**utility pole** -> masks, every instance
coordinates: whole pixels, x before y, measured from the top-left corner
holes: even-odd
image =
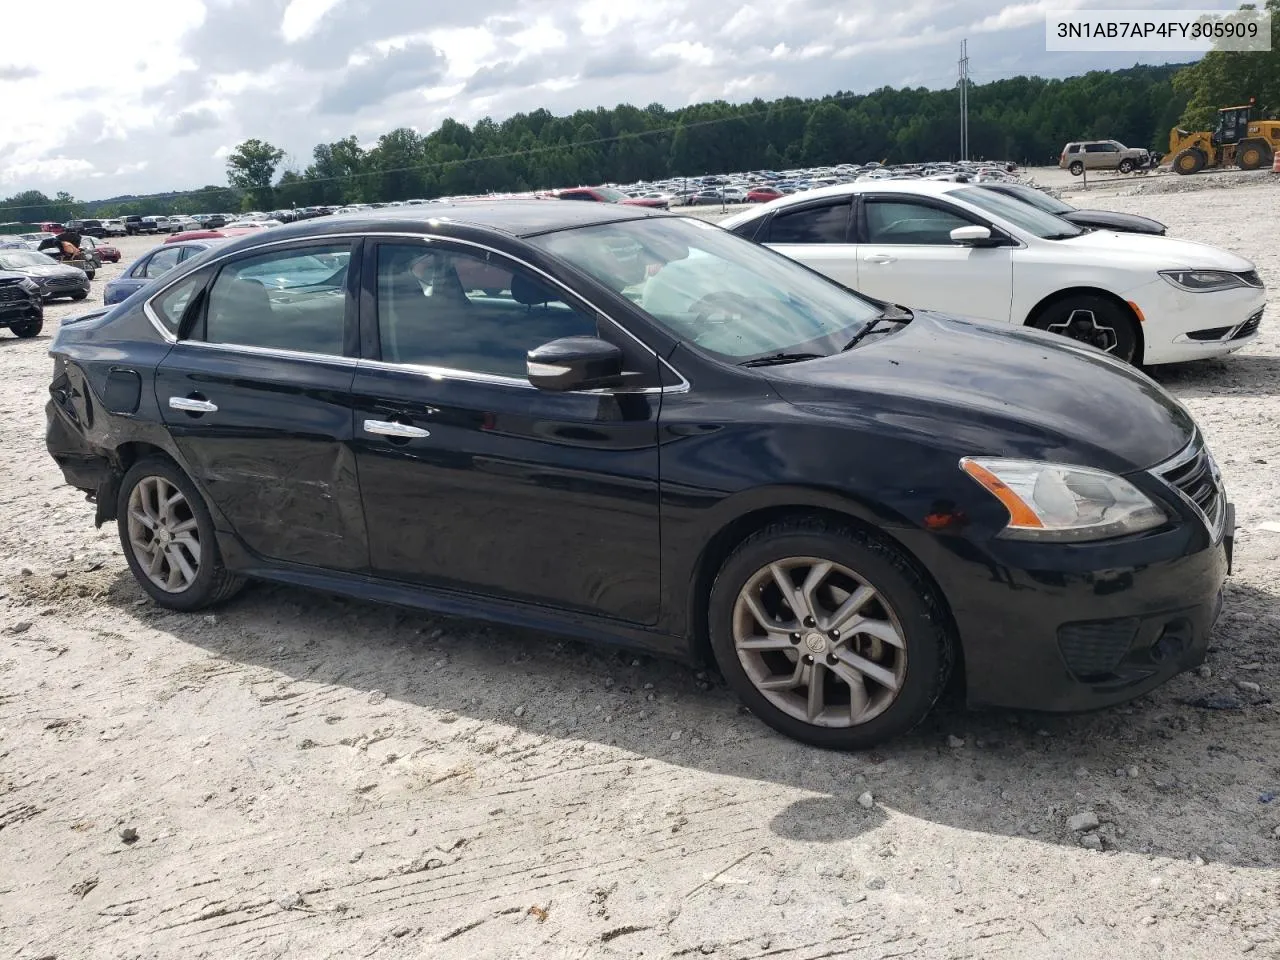
[[[967,38],[961,43],[961,55],[958,63],[959,71],[958,83],[960,107],[960,150],[961,160],[969,160],[970,154],[968,128],[968,113],[969,59],[967,53]]]

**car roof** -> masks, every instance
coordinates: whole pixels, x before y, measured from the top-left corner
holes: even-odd
[[[239,241],[245,247],[253,246],[259,237],[281,240],[328,234],[339,228],[355,232],[438,231],[443,223],[487,229],[519,237],[526,237],[562,229],[666,215],[651,208],[609,203],[588,203],[548,199],[526,199],[472,200],[357,211],[304,221],[256,233],[251,242]]]

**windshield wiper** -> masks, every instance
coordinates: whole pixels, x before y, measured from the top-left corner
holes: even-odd
[[[1044,236],[1042,239],[1054,241],[1055,240],[1062,240],[1074,238],[1080,236],[1087,231],[1080,230],[1074,233],[1060,233]]]
[[[823,354],[797,352],[791,353],[781,352],[772,355],[754,358],[741,362],[739,366],[750,367],[761,367],[785,364],[823,358]]]
[[[878,316],[869,322],[861,329],[841,348],[841,352],[846,352],[854,348],[882,322],[910,323],[914,316],[913,312],[906,308],[890,303]]]

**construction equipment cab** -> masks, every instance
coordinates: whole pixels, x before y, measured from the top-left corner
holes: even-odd
[[[1189,131],[1178,128],[1171,129],[1169,153],[1173,156],[1172,167],[1177,174],[1194,174],[1206,169],[1236,166],[1245,170],[1254,170],[1271,165],[1275,151],[1280,150],[1280,120],[1255,119],[1256,103],[1252,97],[1249,104],[1222,108],[1218,112],[1216,128],[1212,131]]]

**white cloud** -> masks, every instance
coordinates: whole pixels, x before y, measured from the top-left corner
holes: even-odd
[[[31,188],[95,197],[181,189],[225,181],[224,159],[236,143],[252,136],[285,149],[294,165],[306,166],[314,145],[354,134],[365,143],[400,125],[428,133],[447,116],[466,122],[546,108],[558,114],[620,103],[680,105],[706,99],[745,100],[905,85],[951,86],[960,39],[968,36],[972,73],[984,81],[1021,73],[1059,76],[1153,60],[1139,56],[1045,54],[1042,20],[1047,7],[1116,6],[1115,0],[895,0],[887,5],[827,0],[736,0],[728,5],[696,0],[222,0],[127,0],[127,17],[100,6],[85,28],[60,34],[55,55],[38,44],[9,44],[0,71],[6,104],[0,130],[0,182],[7,192]],[[43,36],[57,11],[46,4],[11,1],[3,6],[6,36]],[[60,63],[101,63],[87,83],[68,83]],[[1121,6],[1196,9],[1206,0],[1126,0]]]
[[[322,20],[341,0],[291,0],[281,20],[281,34],[287,43],[295,43],[314,32]]]

